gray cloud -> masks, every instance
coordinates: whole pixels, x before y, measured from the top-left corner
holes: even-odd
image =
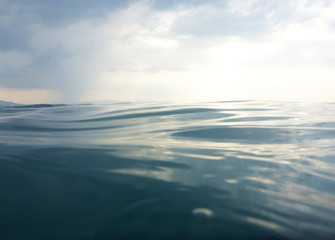
[[[135,0],[121,0],[109,1],[105,0],[89,1],[73,1],[65,0],[55,1],[33,0],[29,1],[21,0],[2,0],[0,3],[0,64],[0,87],[11,88],[40,88],[60,90],[71,98],[75,98],[76,93],[80,92],[80,88],[86,86],[85,79],[90,76],[86,69],[81,69],[78,66],[78,51],[85,51],[89,54],[91,50],[89,47],[80,49],[76,48],[76,42],[82,39],[72,39],[72,42],[66,42],[70,36],[68,32],[61,30],[86,19],[102,23],[109,14],[118,10],[128,7]],[[25,58],[24,62],[19,60]],[[86,68],[91,67],[86,64]]]
[[[67,0],[50,1],[38,0],[3,0],[1,3],[3,13],[10,11],[11,13],[26,19],[29,18],[33,21],[37,21],[44,24],[55,26],[68,23],[82,18],[103,17],[107,14],[118,9],[128,7],[131,3],[137,0],[115,0],[111,1],[105,0],[85,1]]]
[[[170,1],[164,0],[155,0],[153,1],[152,2],[152,7],[156,10],[171,10],[177,7],[193,7],[207,5],[212,5],[221,6],[225,4],[226,2],[227,1],[219,0],[205,0],[207,1],[199,0],[182,0],[184,1],[176,0],[168,0]]]
[[[93,19],[97,21],[102,20],[110,13],[119,9],[128,7],[131,3],[137,0],[115,0],[111,1],[105,0],[87,1],[65,0],[54,1],[34,0],[27,1],[25,0],[2,0],[0,3],[0,14],[2,22],[0,24],[0,50],[4,51],[15,50],[29,50],[29,43],[26,42],[30,35],[34,33],[33,29],[37,25],[39,25],[50,28],[57,28],[68,25],[80,20],[88,18]]]
[[[94,1],[62,0],[56,1],[34,0],[0,0],[0,88],[41,88],[61,91],[69,102],[74,100],[84,91],[94,85],[101,73],[105,71],[136,73],[140,72],[150,73],[187,71],[187,64],[198,58],[201,54],[201,48],[206,48],[212,41],[203,41],[214,39],[213,44],[222,44],[226,37],[237,37],[241,39],[253,40],[267,35],[276,29],[294,19],[296,23],[302,23],[314,15],[302,14],[298,13],[292,2],[288,0],[280,1],[256,0],[252,1],[226,0],[146,0],[98,0]],[[164,48],[163,44],[177,46],[169,48]],[[305,3],[307,7],[313,3]]]

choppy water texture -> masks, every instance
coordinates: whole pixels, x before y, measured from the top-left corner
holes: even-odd
[[[315,104],[238,101],[181,105],[157,103],[121,103],[105,105],[37,105],[0,108],[0,239],[335,239],[335,104]]]

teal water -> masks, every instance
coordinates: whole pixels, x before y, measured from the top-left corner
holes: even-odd
[[[0,239],[335,239],[335,104],[281,103],[277,102],[236,101],[193,104],[149,103],[120,103],[100,105],[40,105],[0,107]]]

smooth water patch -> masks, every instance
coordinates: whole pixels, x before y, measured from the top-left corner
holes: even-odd
[[[1,212],[0,225],[1,239],[320,239],[335,239],[335,146],[335,109],[333,104],[313,104],[243,101],[206,103],[186,105],[151,103],[120,103],[100,105],[36,105],[0,108],[0,196]]]

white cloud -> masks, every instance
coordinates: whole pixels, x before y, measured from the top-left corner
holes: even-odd
[[[232,13],[230,14],[235,14],[245,16],[256,10],[252,7],[260,0],[230,0],[228,4],[228,12]]]
[[[328,25],[316,18],[308,18],[303,21],[295,16],[270,24],[272,28],[265,34],[257,39],[249,39],[245,37],[209,36],[200,40],[195,36],[182,36],[175,32],[169,32],[180,19],[197,14],[208,14],[211,9],[207,6],[194,9],[185,14],[169,12],[175,18],[163,27],[164,31],[154,31],[153,25],[141,24],[138,29],[134,26],[126,29],[133,29],[133,35],[128,32],[132,37],[125,43],[116,44],[117,48],[112,47],[106,53],[104,62],[108,62],[109,53],[116,54],[109,60],[119,59],[114,63],[119,66],[119,71],[115,67],[113,72],[104,71],[101,76],[101,80],[94,91],[97,95],[90,91],[90,98],[107,98],[111,96],[123,100],[134,100],[138,99],[155,100],[194,100],[241,99],[245,98],[260,99],[292,100],[311,101],[329,101],[333,98],[329,89],[334,89],[331,77],[334,71],[331,66],[333,61],[334,51],[328,51],[335,48],[333,43],[334,33],[330,29]],[[143,15],[139,14],[136,22],[142,19],[146,19],[146,15],[155,16],[156,12],[147,7]],[[159,39],[160,46],[154,45],[154,38]],[[155,25],[165,24],[163,19]],[[143,26],[152,26],[151,31]],[[248,9],[252,12],[252,4],[250,4]],[[319,75],[323,77],[320,83]],[[138,9],[132,9],[139,13]]]
[[[29,69],[30,77],[41,82],[49,82],[43,88],[59,90],[63,93],[65,101],[84,100],[82,101],[107,99],[124,100],[196,100],[241,99],[245,98],[287,100],[331,100],[333,95],[329,89],[334,89],[332,77],[334,73],[335,35],[332,25],[335,4],[325,1],[298,1],[283,5],[261,1],[241,1],[230,1],[225,8],[209,4],[189,7],[181,6],[167,10],[155,10],[149,1],[139,1],[127,8],[112,12],[102,20],[85,18],[69,24],[52,28],[38,23],[30,26],[31,31],[29,42],[31,53],[17,52],[0,53],[0,59],[6,66],[19,67],[36,66]],[[201,32],[208,27],[209,34]],[[248,29],[250,34],[243,33],[243,29]],[[193,31],[185,29],[189,25]],[[241,30],[236,31],[235,26]]]

